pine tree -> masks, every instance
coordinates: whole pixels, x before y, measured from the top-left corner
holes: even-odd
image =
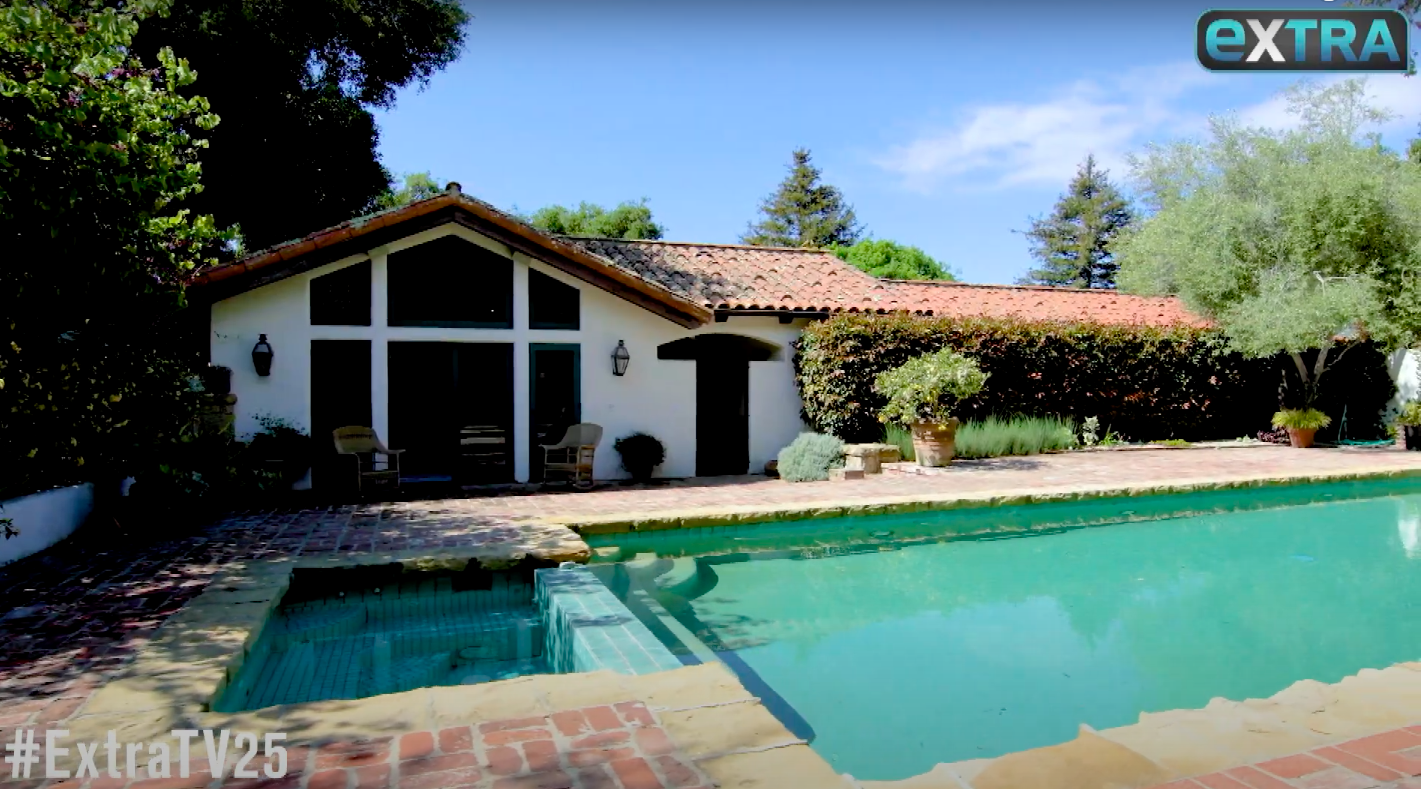
[[[750,226],[741,239],[743,243],[760,246],[827,248],[854,245],[861,234],[852,207],[847,205],[838,189],[820,182],[821,172],[810,164],[810,153],[806,148],[793,151],[793,162],[788,175],[774,194],[764,200],[759,208],[764,218]]]
[[[1107,177],[1107,171],[1098,168],[1092,154],[1084,162],[1048,217],[1032,219],[1031,229],[1024,233],[1032,243],[1032,255],[1043,264],[1021,279],[1019,283],[1089,288],[1114,288],[1118,264],[1106,245],[1133,222],[1133,214],[1128,203]]]

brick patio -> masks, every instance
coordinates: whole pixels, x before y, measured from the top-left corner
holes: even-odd
[[[522,539],[543,520],[604,517],[611,513],[652,514],[718,506],[812,506],[818,503],[923,496],[965,495],[994,491],[1041,492],[1072,490],[1421,469],[1421,453],[1370,449],[1296,450],[1268,447],[1080,453],[960,463],[936,476],[885,475],[854,482],[791,484],[760,478],[689,482],[639,488],[612,488],[584,494],[553,494],[343,506],[240,514],[169,537],[120,534],[97,527],[45,552],[0,569],[0,741],[8,741],[17,728],[48,728],[76,714],[93,691],[121,670],[137,648],[169,616],[202,591],[222,565],[235,560],[282,556],[309,556],[496,544]],[[575,739],[554,726],[550,741],[568,778],[497,775],[493,768],[497,757],[475,749],[478,763],[452,769],[478,769],[478,775],[431,769],[449,780],[422,779],[421,789],[453,785],[556,787],[576,778],[591,788],[598,772],[577,773]],[[611,771],[624,786],[696,786],[655,753],[632,734],[632,753],[608,760],[624,764],[626,773]],[[407,778],[402,752],[392,744],[386,778],[344,767],[317,782],[319,773],[303,772],[302,785],[314,789],[344,789]],[[542,744],[530,751],[520,744],[523,765],[553,765]],[[1283,785],[1328,787],[1303,775]],[[99,780],[94,789],[118,789]],[[442,732],[428,732],[429,737],[442,743]],[[423,758],[453,755],[437,750]],[[170,783],[152,789],[182,789]]]
[[[1154,789],[1368,789],[1372,787],[1397,787],[1401,789],[1421,789],[1421,752],[1421,727],[1407,727],[1369,736],[1332,746],[1160,785]]]

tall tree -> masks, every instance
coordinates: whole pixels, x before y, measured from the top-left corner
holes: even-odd
[[[200,90],[225,122],[211,134],[209,149],[203,154],[204,190],[184,201],[196,213],[212,214],[220,226],[239,225],[247,248],[262,248],[373,210],[392,180],[378,157],[379,133],[371,110],[392,107],[398,88],[423,83],[458,56],[468,16],[458,0],[181,0],[166,16],[147,20],[133,42],[133,52],[150,61],[159,48],[170,46],[201,75]]]
[[[191,68],[167,48],[139,59],[129,46],[139,27],[169,8],[169,0],[128,0],[119,8],[86,0],[15,0],[0,7],[0,235],[7,247],[0,269],[0,466],[7,470],[0,486],[53,486],[78,481],[107,462],[133,455],[134,448],[181,420],[179,404],[188,368],[167,353],[172,332],[154,330],[155,318],[172,314],[181,304],[181,283],[193,269],[214,259],[225,240],[209,218],[178,207],[201,188],[199,155],[218,119],[204,98],[183,94],[196,78]]]
[[[1085,288],[1114,288],[1118,265],[1108,246],[1134,219],[1128,203],[1108,178],[1108,171],[1098,168],[1092,154],[1079,167],[1066,192],[1058,200],[1051,215],[1031,220],[1031,229],[1025,232],[1032,245],[1032,255],[1040,261],[1042,267],[1031,270],[1020,283]]]
[[[851,246],[835,247],[833,251],[841,259],[874,276],[889,279],[912,280],[956,280],[954,274],[946,267],[919,248],[881,239],[864,239]]]
[[[393,181],[387,190],[376,199],[377,207],[382,209],[391,208],[430,198],[444,192],[444,187],[428,171],[406,174],[400,179],[398,188]]]
[[[797,149],[793,153],[788,175],[773,194],[763,201],[759,210],[763,216],[761,220],[751,224],[741,239],[743,243],[759,246],[771,246],[829,248],[854,245],[861,234],[852,207],[846,204],[837,187],[821,183],[821,172],[811,164],[811,153],[806,149]]]
[[[574,208],[557,205],[547,206],[526,217],[530,224],[552,234],[635,240],[640,239],[654,240],[664,237],[664,228],[654,221],[651,210],[644,199],[636,202],[624,202],[610,210],[584,201]]]
[[[1118,241],[1121,288],[1135,293],[1179,295],[1190,309],[1217,322],[1236,350],[1255,358],[1286,354],[1296,375],[1293,407],[1309,407],[1316,399],[1320,380],[1355,343],[1337,348],[1336,336],[1348,327],[1391,348],[1411,346],[1421,337],[1421,172],[1362,132],[1385,115],[1367,104],[1362,82],[1351,80],[1331,86],[1301,85],[1288,92],[1290,108],[1301,122],[1295,130],[1277,131],[1247,127],[1232,118],[1213,119],[1209,141],[1154,147],[1135,162],[1134,172],[1153,215]]]

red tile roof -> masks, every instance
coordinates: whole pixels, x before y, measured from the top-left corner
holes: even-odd
[[[250,288],[264,281],[255,272],[280,274],[307,254],[445,209],[461,209],[505,237],[529,242],[596,274],[603,286],[633,293],[640,304],[649,299],[673,309],[673,319],[690,325],[710,320],[713,311],[914,313],[932,315],[1006,317],[1139,325],[1208,325],[1204,320],[1188,312],[1177,299],[1132,296],[1113,291],[876,279],[823,250],[653,241],[633,241],[552,236],[459,191],[456,183],[448,191],[427,199],[352,220],[198,273],[190,284],[198,288],[228,279]]]
[[[1115,291],[1033,286],[980,285],[951,282],[879,280],[822,250],[579,238],[566,238],[570,242],[718,311],[907,312],[944,316],[978,316],[1145,325],[1208,325],[1206,321],[1187,311],[1177,298],[1132,296]]]

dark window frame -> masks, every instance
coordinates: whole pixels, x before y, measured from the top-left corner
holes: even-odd
[[[310,326],[371,326],[373,318],[372,263],[367,259],[312,278],[309,283],[308,302]],[[349,314],[341,314],[348,309],[353,315],[361,311],[353,302],[341,304],[339,297],[347,286],[345,280],[363,281],[365,297],[363,320],[346,320]],[[349,296],[359,291],[359,287],[349,287]]]
[[[387,277],[385,290],[387,326],[511,330],[514,324],[513,283],[514,261],[457,235],[445,235],[387,255]],[[447,297],[447,288],[455,288],[462,292],[469,292],[474,288],[488,300],[465,308],[492,307],[499,316],[498,320],[469,320],[456,317],[417,317],[417,307],[428,306],[432,299],[419,298],[416,293],[441,293],[445,300],[440,306],[448,308],[457,303]],[[431,264],[414,256],[401,260],[401,256],[420,250],[437,253],[441,247],[457,259],[441,259]],[[501,290],[501,299],[489,290]],[[416,271],[421,267],[426,268],[426,274]],[[410,293],[406,288],[418,289]]]
[[[528,292],[527,296],[529,317],[529,328],[535,330],[580,331],[581,307],[581,289],[567,284],[550,275],[529,267]],[[538,319],[536,315],[538,308],[535,294],[539,290],[556,299],[559,291],[563,291],[562,296],[566,297],[569,290],[571,293],[571,320]],[[568,305],[545,305],[543,309],[556,311],[558,307],[564,307]],[[535,283],[546,283],[541,285]]]

